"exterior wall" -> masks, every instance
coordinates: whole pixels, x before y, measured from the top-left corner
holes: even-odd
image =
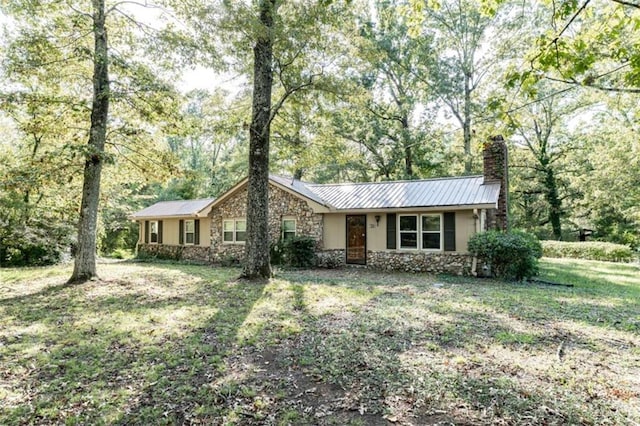
[[[381,251],[386,250],[386,238],[387,236],[386,231],[387,227],[386,222],[386,214],[382,213],[369,213],[367,216],[367,251]],[[375,217],[379,215],[379,223],[376,222]]]
[[[323,238],[325,250],[344,250],[346,243],[346,214],[324,214],[324,231]]]
[[[323,247],[323,218],[321,214],[316,214],[305,201],[271,184],[269,190],[269,242],[274,243],[281,238],[282,219],[296,219],[296,236],[308,236],[316,240],[318,249]],[[244,256],[244,243],[223,243],[223,219],[246,219],[247,190],[245,186],[219,205],[213,208],[210,224],[211,258],[212,262],[228,262],[232,260],[241,260]]]
[[[399,252],[383,251],[371,252],[367,253],[367,262],[369,267],[389,271],[421,272],[436,273],[444,273],[456,275],[470,275],[472,266],[472,256],[453,252],[440,253],[428,252]]]
[[[179,219],[163,219],[163,245],[179,245]]]
[[[328,213],[324,213],[324,250],[346,250],[346,214]],[[367,251],[387,251],[386,246],[387,230],[387,217],[386,213],[367,213]],[[472,210],[455,211],[456,223],[456,251],[453,253],[466,253],[469,239],[476,233],[476,221]],[[435,211],[413,211],[401,212],[395,211],[392,213],[402,214],[442,213]],[[403,253],[416,251],[400,250],[392,250],[392,252],[396,252]],[[375,219],[376,215],[380,217],[379,224]]]
[[[367,251],[367,268],[388,271],[398,271],[418,273],[423,272],[440,274],[465,275],[471,275],[472,267],[472,256],[468,254],[451,252],[442,253],[426,252],[375,251]],[[325,268],[345,267],[345,249],[333,249],[331,250],[322,250],[317,253],[317,266]]]
[[[211,258],[210,247],[189,245],[185,246],[176,245],[154,244],[143,244],[138,245],[138,253],[148,256],[156,257],[162,259],[167,259],[189,261],[201,263],[209,263]]]
[[[157,219],[163,221],[163,245],[179,245],[179,219],[166,219]],[[208,218],[200,218],[200,246],[208,247],[211,243],[210,234],[210,229],[211,225]],[[145,238],[144,232],[145,228],[144,225],[144,220],[139,221],[139,233],[138,244],[144,244]],[[188,221],[192,219],[184,219]]]
[[[455,253],[468,253],[468,241],[476,232],[476,220],[480,220],[475,218],[474,217],[474,212],[469,210],[469,211],[455,211],[456,227],[456,249]]]

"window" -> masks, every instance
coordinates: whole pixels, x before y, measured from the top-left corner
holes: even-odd
[[[194,220],[185,220],[185,244],[194,244],[195,242],[195,224]]]
[[[418,219],[416,215],[401,215],[399,219],[400,249],[418,249]]]
[[[432,214],[428,215],[422,215],[422,249],[431,250],[440,250],[441,246],[441,216],[438,214]]]
[[[158,243],[158,222],[156,221],[150,221],[150,242],[153,243]]]
[[[242,219],[237,219],[233,220],[223,220],[223,243],[244,243],[246,240],[246,220]]]
[[[404,249],[441,250],[442,246],[442,214],[424,214],[422,215],[399,215],[399,248]]]
[[[283,220],[282,229],[282,239],[285,241],[294,238],[296,235],[296,220],[294,219],[285,219]]]

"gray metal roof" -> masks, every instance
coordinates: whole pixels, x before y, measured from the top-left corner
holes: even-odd
[[[466,177],[443,178],[424,180],[339,184],[305,184],[306,187],[327,204],[339,210],[403,208],[422,207],[468,206],[478,205],[497,204],[501,184],[497,183],[483,184],[484,178],[480,176],[469,176]]]
[[[212,198],[205,198],[207,199],[188,200],[166,201],[156,203],[146,208],[131,215],[132,219],[141,218],[184,217],[195,216],[201,211],[208,207],[216,199]]]

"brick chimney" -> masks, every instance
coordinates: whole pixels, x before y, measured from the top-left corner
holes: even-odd
[[[497,209],[487,212],[487,229],[496,229],[506,231],[508,230],[508,217],[507,213],[508,199],[508,149],[501,134],[490,138],[490,140],[484,143],[483,152],[484,176],[484,183],[500,183],[500,190]]]

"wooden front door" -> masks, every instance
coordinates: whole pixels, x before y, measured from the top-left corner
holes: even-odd
[[[346,264],[366,264],[366,215],[346,215],[346,234],[347,238],[346,251]]]

